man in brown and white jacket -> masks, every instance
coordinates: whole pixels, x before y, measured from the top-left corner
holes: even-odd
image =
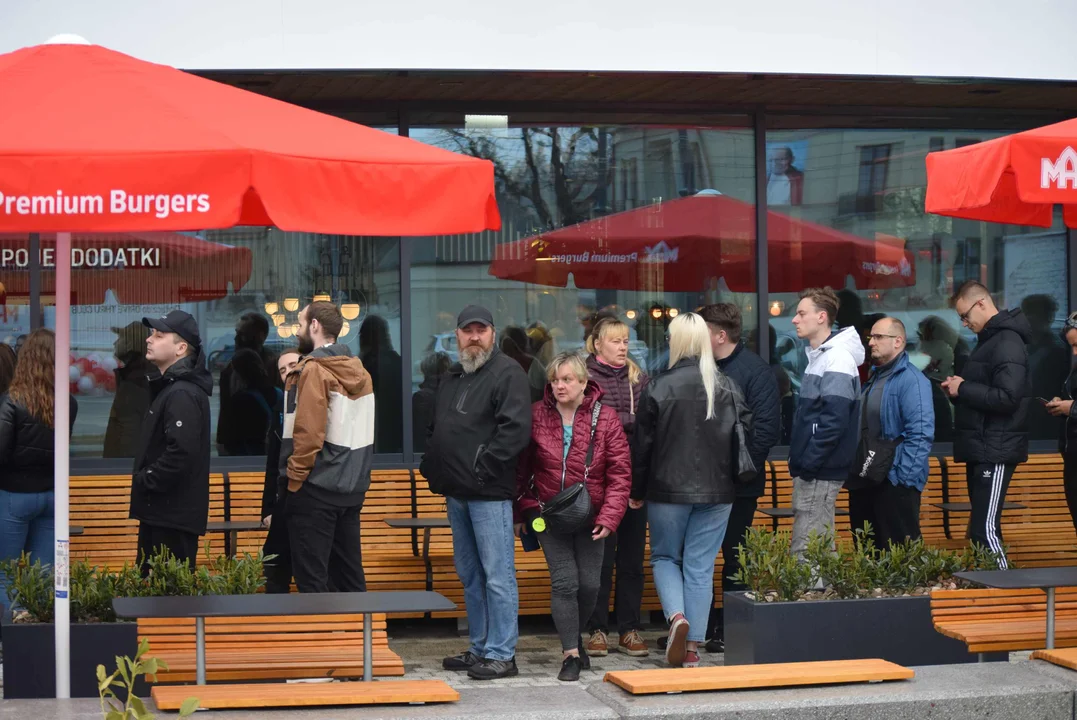
[[[297,337],[303,357],[286,378],[285,407],[280,461],[281,475],[288,479],[284,513],[291,542],[293,573],[299,592],[366,591],[361,555],[360,512],[369,486],[373,449],[375,406],[371,377],[347,346],[336,342],[344,322],[338,308],[330,302],[313,302],[300,312]]]

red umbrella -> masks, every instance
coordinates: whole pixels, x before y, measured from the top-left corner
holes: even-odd
[[[177,231],[222,228],[237,225],[274,225],[285,230],[354,235],[419,235],[473,232],[499,228],[492,163],[459,155],[146,62],[68,37],[56,44],[27,48],[0,56],[0,232],[56,232],[55,503],[55,619],[57,698],[69,697],[68,511],[69,375],[71,276],[71,232]]]
[[[499,227],[492,164],[308,110],[96,46],[46,44],[0,55],[0,93],[5,111],[0,115],[0,231],[125,231],[210,229],[244,225],[272,225],[285,230],[360,235],[419,235],[461,233]]]
[[[252,264],[251,251],[246,248],[206,241],[194,236],[175,233],[151,232],[147,233],[72,234],[72,278],[71,301],[72,305],[92,305],[104,303],[106,291],[111,290],[119,302],[125,304],[174,304],[216,299],[241,289],[249,280]],[[24,234],[0,234],[0,274],[9,296],[29,297],[29,237]],[[43,270],[41,292],[46,295],[55,294],[55,235],[42,235],[39,258]]]
[[[927,212],[954,217],[1010,224],[1050,227],[1053,221],[1054,205],[1062,205],[1064,221],[1068,227],[1077,227],[1077,124],[1075,119],[947,151],[929,153],[926,158],[928,182],[925,206]]]
[[[724,195],[702,194],[623,212],[499,246],[489,272],[496,277],[549,286],[567,286],[570,273],[578,288],[701,292],[723,277],[732,291],[751,292],[756,290],[755,206]],[[768,282],[770,292],[795,292],[809,286],[830,285],[843,288],[849,275],[860,289],[910,286],[916,283],[911,254],[898,244],[869,240],[769,210],[767,218],[768,256]]]

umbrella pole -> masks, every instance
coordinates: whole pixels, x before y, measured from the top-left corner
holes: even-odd
[[[70,424],[70,345],[71,257],[71,233],[57,233],[56,240],[55,345],[55,406],[54,410],[55,446],[54,473],[55,551],[54,565],[55,581],[55,619],[56,699],[70,699],[70,663],[69,546],[69,446]]]

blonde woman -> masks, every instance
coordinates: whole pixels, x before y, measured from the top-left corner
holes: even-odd
[[[598,600],[588,622],[589,640],[586,645],[587,654],[596,657],[606,656],[609,650],[610,604],[613,572],[616,565],[617,586],[614,608],[618,638],[615,649],[628,655],[640,657],[648,655],[647,647],[639,633],[642,628],[641,608],[644,585],[644,559],[646,539],[646,509],[627,511],[616,533],[606,541]],[[587,369],[591,380],[604,391],[603,403],[616,411],[627,436],[631,438],[641,395],[650,379],[628,355],[630,328],[615,317],[606,316],[596,323],[587,341]]]
[[[710,333],[704,319],[694,312],[679,315],[670,325],[670,370],[653,379],[640,400],[632,442],[633,478],[630,507],[640,509],[647,500],[651,547],[651,565],[663,611],[670,625],[666,649],[667,662],[676,667],[699,665],[698,646],[705,638],[713,593],[714,567],[736,495],[732,452],[733,433],[740,405],[741,421],[750,428],[751,416],[741,404],[735,405],[729,384],[719,373],[712,352]]]

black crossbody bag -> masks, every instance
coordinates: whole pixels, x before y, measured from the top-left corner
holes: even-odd
[[[867,399],[871,390],[862,398],[860,438],[857,449],[856,462],[852,470],[855,477],[873,486],[878,485],[887,480],[896,458],[896,451],[904,439],[902,436],[894,440],[869,437],[867,417]],[[883,392],[886,380],[885,378],[879,391]]]
[[[539,499],[540,514],[546,525],[546,531],[558,534],[573,534],[592,522],[593,512],[592,503],[586,485],[594,452],[594,442],[601,404],[596,401],[592,413],[589,442],[586,455],[584,476],[582,481],[565,488],[563,474],[560,491],[545,504]],[[534,479],[532,475],[530,490],[538,500],[538,494],[534,486]]]

